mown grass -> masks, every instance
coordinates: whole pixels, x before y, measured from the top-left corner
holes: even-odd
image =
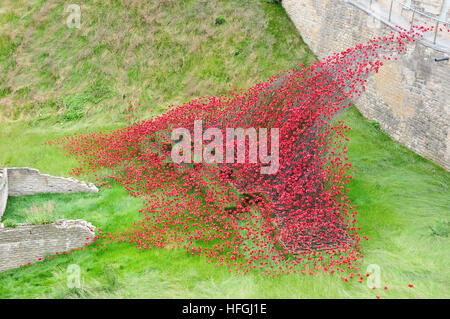
[[[40,145],[46,141],[74,133],[116,129],[124,125],[126,101],[134,98],[156,113],[161,112],[165,106],[203,95],[217,94],[229,84],[245,88],[303,60],[314,60],[281,7],[263,1],[168,1],[164,2],[118,1],[85,1],[82,7],[82,29],[68,31],[61,16],[63,1],[6,2],[0,14],[1,34],[9,37],[10,41],[2,42],[0,53],[11,52],[0,59],[2,82],[0,104],[3,117],[0,121],[0,166],[29,166],[54,175],[65,175],[76,164],[73,159],[64,157],[56,148]],[[372,289],[356,282],[345,283],[337,276],[292,275],[270,278],[253,272],[244,276],[229,273],[224,266],[217,268],[201,258],[188,255],[184,250],[165,250],[139,251],[134,246],[123,243],[62,256],[26,267],[0,273],[0,298],[101,298],[105,297],[120,298],[365,298],[450,298],[448,239],[449,197],[449,173],[392,141],[372,123],[363,119],[356,109],[352,109],[341,117],[350,127],[349,157],[357,171],[350,186],[350,199],[358,206],[361,234],[371,239],[362,243],[365,259],[362,271],[370,264],[380,265],[383,289]],[[130,198],[118,184],[109,189],[102,188],[98,194],[39,195],[10,198],[4,218],[16,223],[24,221],[23,211],[32,205],[55,201],[55,211],[67,218],[84,218],[106,232],[113,232],[140,219],[141,200]],[[67,269],[72,263],[81,267],[82,289],[67,288]],[[68,104],[78,105],[82,100],[83,114],[72,119],[65,118]],[[215,24],[217,17],[223,17],[224,23]],[[105,97],[98,102],[92,96]]]

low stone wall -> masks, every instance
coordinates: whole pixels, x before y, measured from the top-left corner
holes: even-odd
[[[0,222],[4,213],[6,206],[8,194],[8,187],[7,170],[5,169],[0,168]]]
[[[436,63],[434,59],[447,55],[419,42],[406,55],[393,62],[387,63],[381,68],[379,73],[371,77],[366,86],[366,93],[354,104],[367,119],[379,121],[381,129],[395,140],[424,157],[450,170],[450,133],[449,102],[450,82],[449,61]],[[282,0],[283,6],[308,45],[321,58],[333,54],[380,36],[389,35],[390,30],[381,23],[379,28],[372,26],[372,18],[364,11],[355,6],[356,1],[340,0]],[[426,4],[434,2],[430,0],[413,1],[415,6],[420,2],[426,10]]]
[[[25,167],[23,168],[7,168],[8,172],[8,196],[16,196],[29,195],[41,193],[63,193],[94,192],[98,192],[97,187],[91,183],[87,184],[84,182],[71,178],[57,177],[46,174],[40,174],[39,170]]]
[[[60,253],[68,252],[72,249],[83,247],[87,244],[91,243],[95,235],[95,227],[91,224],[83,220],[62,220],[51,224],[42,225],[22,224],[14,228],[6,228],[0,229],[0,271],[19,267],[28,263],[35,263],[40,258],[44,259],[46,256],[53,255],[57,252]]]

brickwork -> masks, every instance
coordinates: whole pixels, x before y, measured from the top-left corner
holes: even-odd
[[[355,104],[366,118],[378,121],[382,129],[396,141],[450,171],[450,152],[449,103],[450,81],[449,62],[435,62],[434,58],[446,56],[422,43],[417,42],[408,53],[397,61],[388,63],[374,76],[369,81],[366,92]],[[390,30],[385,27],[375,27],[370,22],[369,15],[364,11],[344,0],[283,0],[283,6],[310,48],[321,58],[361,43],[365,43],[371,38],[388,34]],[[426,10],[429,0],[424,1],[422,8]]]
[[[8,168],[8,192],[9,196],[16,196],[29,195],[41,193],[67,193],[65,194],[83,192],[96,192],[99,190],[92,184],[87,184],[84,182],[71,178],[57,177],[46,174],[42,174],[36,169],[24,167],[20,168]]]
[[[6,207],[7,199],[8,195],[8,191],[7,174],[7,170],[5,169],[0,168],[0,222]]]

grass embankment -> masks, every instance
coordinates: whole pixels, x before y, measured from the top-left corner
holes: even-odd
[[[230,1],[168,1],[166,5],[146,4],[135,10],[132,0],[126,5],[111,1],[108,8],[100,1],[86,1],[82,13],[82,28],[77,31],[67,29],[61,17],[63,2],[33,2],[25,9],[8,0],[0,16],[3,37],[8,25],[18,27],[15,47],[11,57],[0,62],[12,64],[2,75],[11,89],[0,101],[4,116],[0,132],[0,166],[31,166],[50,174],[65,175],[76,163],[53,148],[41,146],[43,142],[72,133],[113,129],[124,125],[126,102],[129,98],[151,107],[154,112],[160,112],[165,105],[181,102],[200,95],[217,94],[230,83],[245,88],[301,61],[308,51],[281,7],[260,2]],[[100,249],[78,252],[71,256],[61,256],[24,268],[0,273],[0,298],[70,297],[201,298],[373,298],[377,295],[384,297],[448,298],[450,282],[448,270],[450,238],[445,235],[448,224],[450,174],[394,142],[353,109],[341,117],[350,127],[349,157],[357,171],[350,187],[350,199],[358,206],[361,234],[371,239],[361,243],[366,257],[362,271],[370,264],[380,265],[382,285],[389,287],[374,290],[356,282],[345,283],[337,276],[318,276],[293,275],[271,278],[252,273],[243,276],[231,274],[223,267],[217,268],[198,257],[192,257],[183,250],[166,250],[138,251],[134,246],[123,243]],[[107,232],[113,232],[139,219],[140,200],[130,198],[120,186],[114,184],[112,189],[102,189],[98,194],[40,195],[10,198],[4,218],[16,222],[24,221],[24,210],[33,204],[38,205],[51,201],[55,202],[55,211],[67,218],[84,218]],[[72,263],[81,266],[83,289],[67,289],[67,267]],[[65,116],[70,109],[68,97],[84,94],[81,116]],[[141,32],[146,40],[130,51],[131,41]],[[40,52],[48,50],[47,64],[39,62]],[[20,93],[19,86],[29,87],[30,95]],[[57,74],[54,79],[45,75],[46,68]],[[16,73],[12,67],[21,61],[23,66]],[[218,16],[225,18],[225,24],[215,24]],[[24,100],[31,104],[28,108],[20,108]],[[29,42],[19,44],[20,36]],[[32,20],[42,19],[34,27]],[[134,63],[136,72],[126,63]]]
[[[136,100],[158,113],[171,104],[179,104],[194,97],[215,95],[228,88],[229,84],[245,89],[281,70],[295,67],[299,61],[308,62],[314,58],[299,36],[295,35],[295,27],[288,21],[281,6],[269,4],[264,0],[256,1],[202,1],[198,0],[134,1],[82,1],[80,29],[69,29],[65,22],[70,13],[64,13],[66,1],[23,1],[7,0],[2,2],[0,13],[0,106],[0,115],[9,120],[21,119],[46,120],[51,122],[77,119],[83,116],[91,118],[97,114],[111,113],[116,123],[127,109],[127,101]]]

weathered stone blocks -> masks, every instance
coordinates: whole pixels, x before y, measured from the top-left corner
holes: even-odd
[[[0,222],[0,271],[15,268],[28,263],[33,263],[57,252],[67,252],[71,250],[89,244],[95,236],[95,227],[84,220],[61,220],[50,224],[40,225],[22,224],[14,228],[4,228]],[[0,221],[5,210],[8,196],[14,196],[29,195],[41,193],[58,193],[99,192],[93,184],[87,184],[72,178],[56,177],[45,174],[40,174],[38,170],[29,168],[0,168]]]
[[[72,249],[85,246],[87,244],[91,243],[95,235],[95,227],[91,224],[83,220],[61,220],[51,224],[42,225],[22,224],[14,228],[6,228],[0,229],[0,271],[6,270],[19,267],[28,263],[34,263],[39,261],[39,258],[45,259],[46,256],[54,255],[56,252],[61,253],[68,252]]]
[[[0,168],[0,222],[6,207],[7,200],[8,194],[8,188],[7,171],[6,169]]]
[[[46,174],[40,174],[39,170],[25,167],[21,168],[0,168],[0,221],[5,211],[8,196],[15,196],[30,195],[42,193],[61,193],[65,194],[83,192],[98,192],[97,187],[91,183],[87,184],[84,182],[71,178],[57,177]]]

